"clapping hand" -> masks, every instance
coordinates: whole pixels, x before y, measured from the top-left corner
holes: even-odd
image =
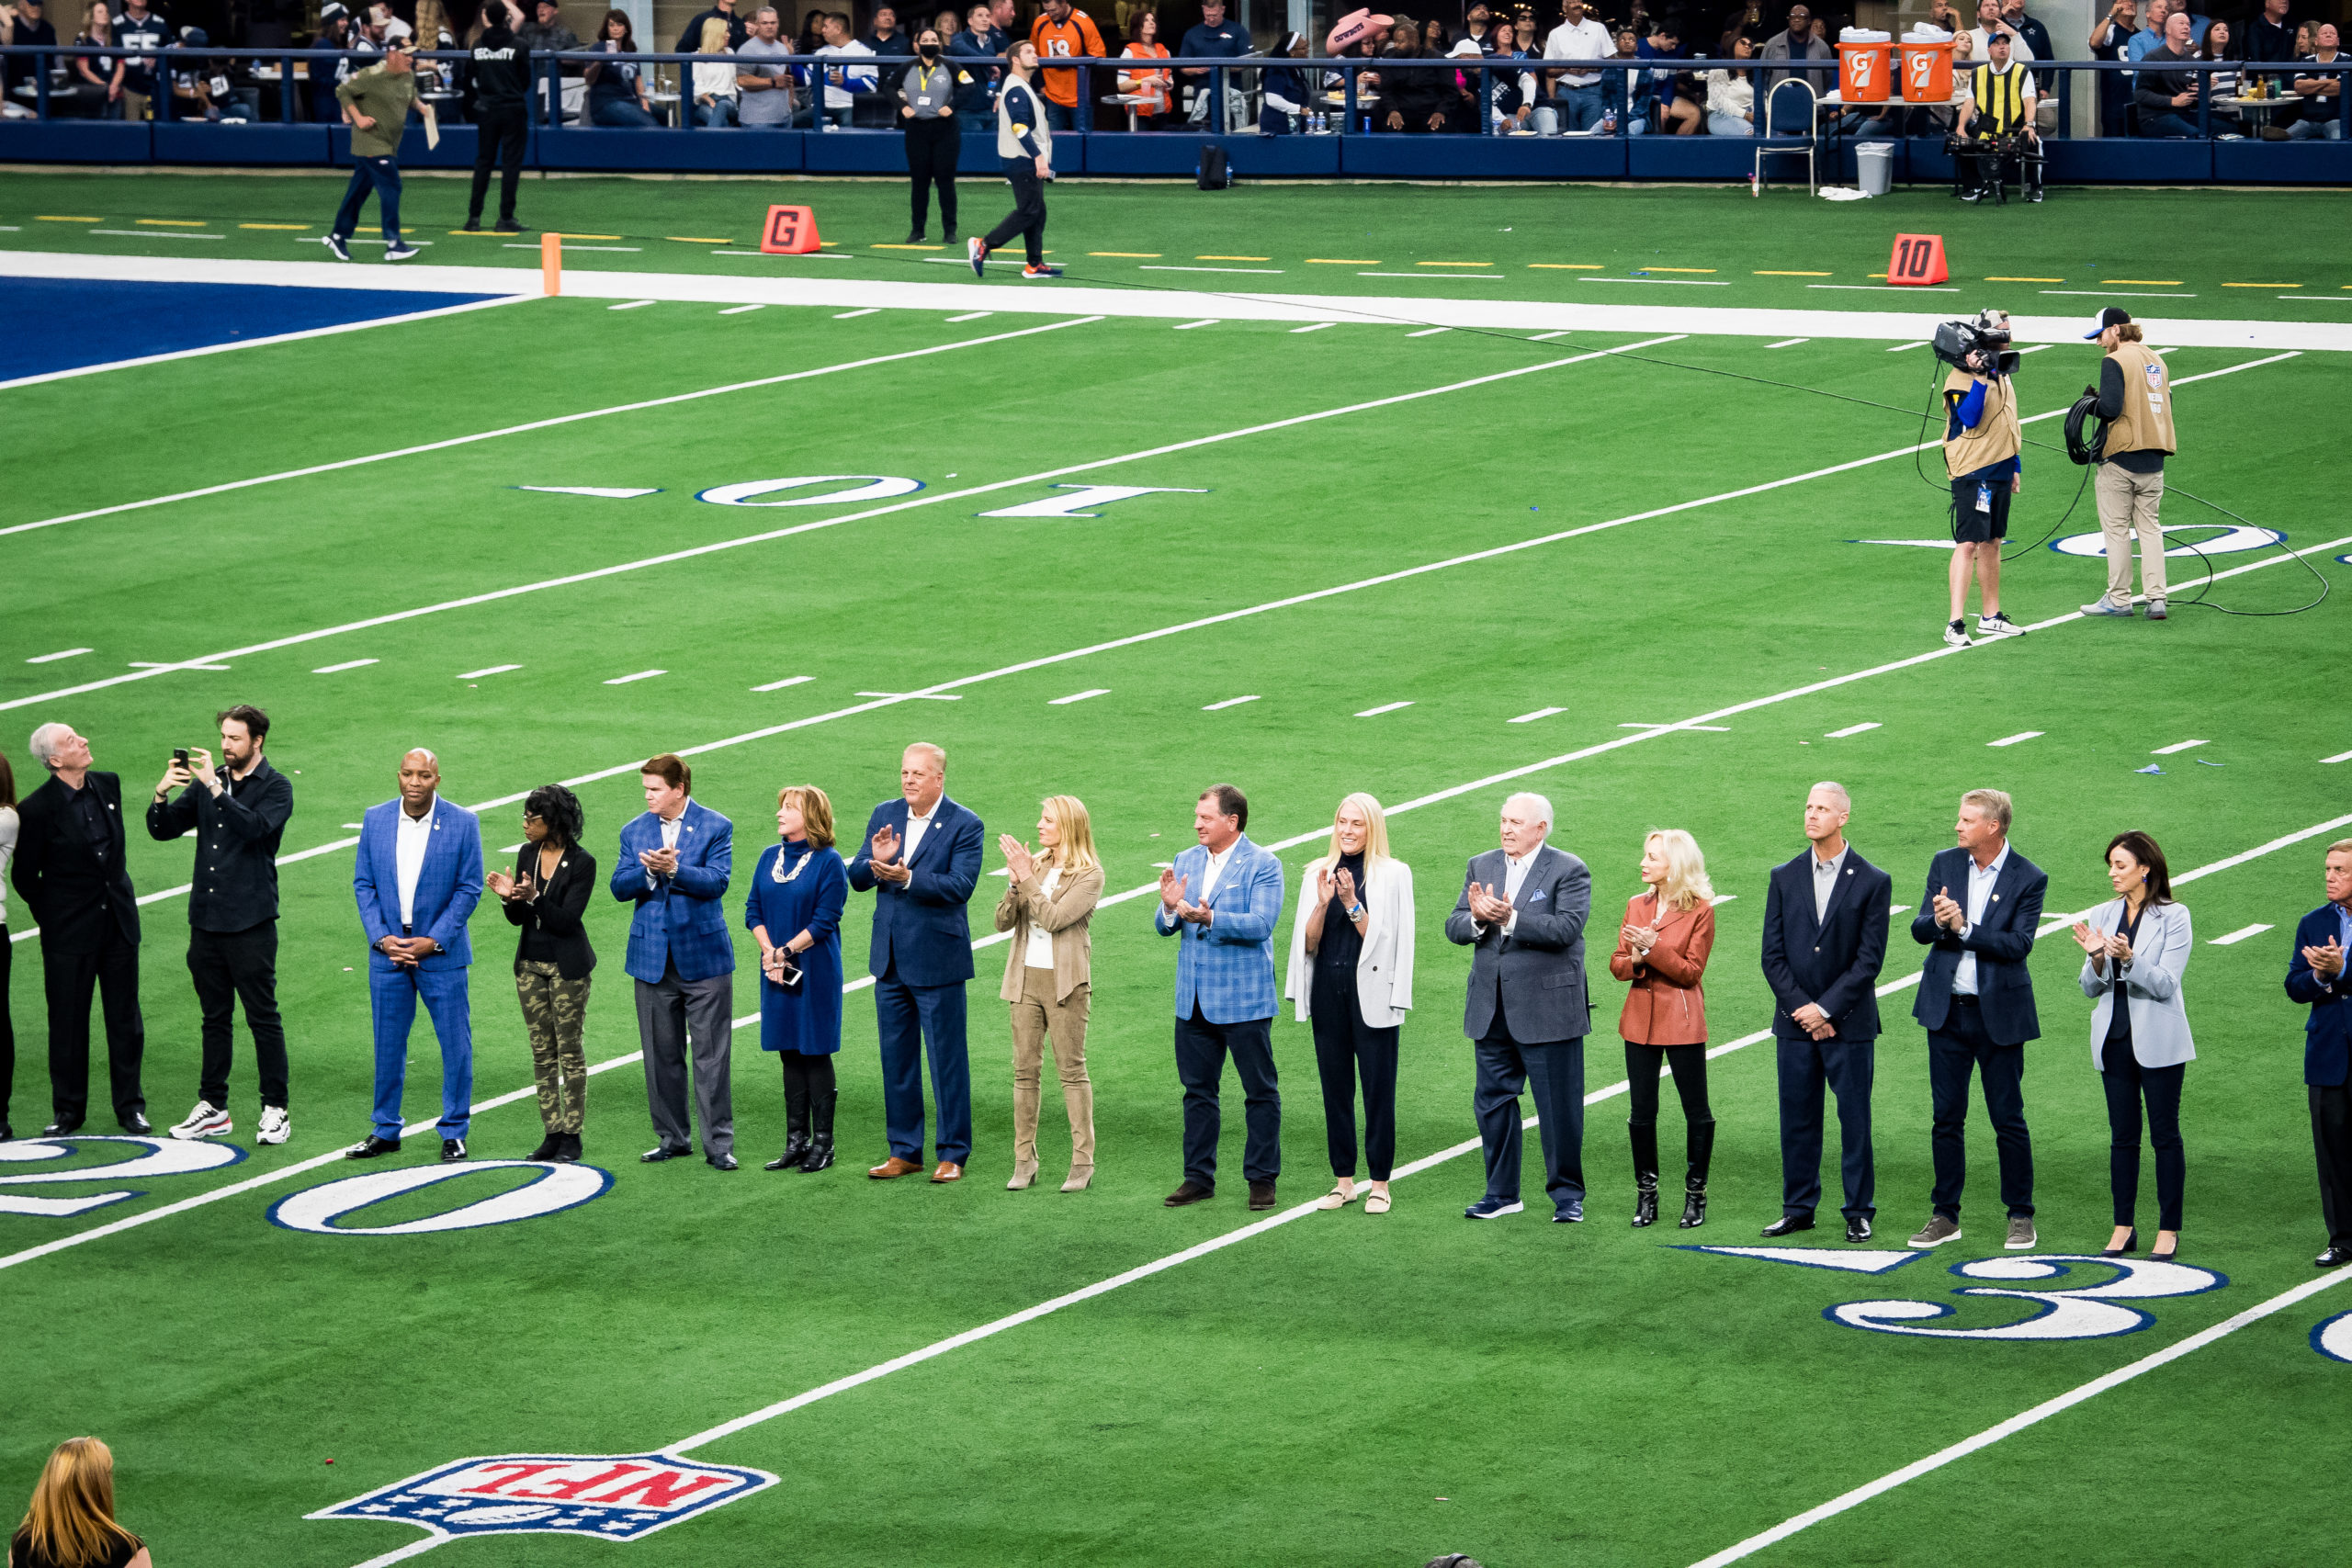
[[[2324,947],[2305,946],[2301,950],[2302,955],[2316,974],[2331,980],[2342,975],[2345,967],[2346,953],[2335,939],[2332,936]]]
[[[2132,951],[2127,938],[2119,932],[2106,939],[2106,949],[2108,955],[2115,961],[2120,967],[2132,962]]]
[[[1497,897],[1492,886],[1483,886],[1474,882],[1468,886],[1465,895],[1473,919],[1482,925],[1499,926],[1510,919],[1511,908],[1508,901]]]
[[[1621,938],[1634,949],[1637,956],[1645,957],[1659,939],[1660,931],[1656,928],[1626,923],[1621,927]]]
[[[1935,923],[1958,935],[1966,923],[1965,910],[1951,897],[1948,886],[1940,889],[1930,903]]]
[[[1016,884],[1028,881],[1035,874],[1035,860],[1025,846],[1012,835],[1001,833],[999,842],[1000,849],[1004,855],[1011,878]]]
[[[1336,877],[1337,886],[1343,910],[1356,908],[1358,904],[1357,891],[1352,873],[1344,866],[1338,870]]]
[[[904,886],[910,880],[910,872],[895,862],[900,849],[901,840],[894,829],[887,823],[873,837],[870,846],[870,868],[878,879]]]
[[[1335,884],[1331,868],[1326,866],[1318,869],[1317,875],[1317,904],[1328,905],[1333,895]]]
[[[641,864],[656,877],[675,875],[679,863],[677,852],[671,848],[660,848],[655,850],[639,852],[639,856]]]
[[[514,880],[503,872],[492,871],[487,874],[484,879],[486,886],[503,902],[512,903],[519,895],[520,890]]]
[[[2071,934],[2095,964],[2108,953],[2108,938],[2084,921],[2075,921],[2071,928]]]
[[[1172,867],[1163,868],[1158,889],[1165,912],[1177,916],[1185,907],[1185,884]]]

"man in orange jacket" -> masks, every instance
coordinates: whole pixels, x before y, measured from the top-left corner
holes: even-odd
[[[1029,39],[1041,58],[1104,57],[1108,54],[1098,28],[1090,17],[1074,9],[1070,0],[1044,0],[1044,10],[1033,25]],[[1079,129],[1079,73],[1075,69],[1044,70],[1041,86],[1048,126],[1055,131],[1069,132]]]

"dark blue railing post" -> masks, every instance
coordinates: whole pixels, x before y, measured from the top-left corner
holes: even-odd
[[[1631,137],[1630,126],[1634,107],[1634,93],[1631,90],[1635,78],[1630,69],[1621,73],[1616,79],[1616,93],[1619,102],[1617,112],[1617,137],[1622,140]]]
[[[36,112],[38,119],[46,120],[51,118],[51,76],[55,62],[59,57],[53,54],[34,56],[37,70],[36,85]]]
[[[1091,64],[1082,62],[1077,66],[1076,125],[1081,153],[1088,145],[1094,117],[1091,76]],[[959,137],[962,130],[958,126],[957,130]]]
[[[293,111],[295,90],[294,60],[289,54],[279,59],[280,73],[281,103],[280,124],[296,123]]]
[[[147,56],[154,62],[153,72],[156,92],[152,96],[154,123],[163,124],[171,122],[173,104],[172,77],[168,51],[161,51]]]
[[[1341,134],[1355,133],[1358,130],[1358,117],[1360,110],[1358,93],[1358,68],[1353,61],[1342,58],[1341,64],[1343,78],[1343,120],[1341,128]]]
[[[1223,64],[1212,67],[1212,75],[1208,130],[1209,134],[1224,135],[1226,125],[1225,96],[1226,88],[1226,72]]]
[[[2211,73],[2210,69],[2198,73],[2197,81],[2199,131],[2200,137],[2210,141],[2211,137]]]

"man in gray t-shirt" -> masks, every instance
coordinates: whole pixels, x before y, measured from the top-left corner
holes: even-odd
[[[740,125],[786,127],[794,118],[793,85],[788,66],[739,64]],[[779,40],[779,17],[774,7],[762,7],[752,17],[752,35],[736,51],[746,56],[787,56],[791,48]]]

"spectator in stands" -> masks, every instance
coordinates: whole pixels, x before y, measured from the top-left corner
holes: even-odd
[[[1163,69],[1118,72],[1116,91],[1121,95],[1137,97],[1144,100],[1134,105],[1136,126],[1141,130],[1158,130],[1171,111],[1172,70]],[[1142,60],[1164,60],[1170,57],[1168,49],[1159,41],[1158,13],[1147,9],[1135,12],[1130,20],[1129,39],[1122,52],[1122,57]]]
[[[625,11],[610,9],[603,20],[597,51],[608,57],[585,66],[589,118],[595,126],[617,129],[650,129],[660,125],[651,111],[640,66],[634,60],[621,58],[638,53],[629,17]]]
[[[160,15],[150,8],[147,0],[127,0],[114,28],[114,40],[127,51],[121,85],[126,118],[141,121],[152,117],[152,99],[157,90],[155,73],[151,67],[136,62],[136,56],[156,52],[170,46],[172,31]]]
[[[2300,61],[2311,54],[2316,47],[2312,24],[2307,20],[2297,27],[2294,46],[2294,58]]]
[[[1465,38],[1477,44],[1483,56],[1491,58],[1497,51],[1491,10],[1485,4],[1472,4],[1465,17]]]
[[[1693,74],[1668,67],[1655,68],[1651,73],[1653,94],[1663,109],[1661,129],[1676,135],[1698,134],[1703,124],[1704,88]],[[1638,48],[1645,57],[1677,62],[1690,57],[1682,42],[1679,25],[1671,18],[1661,20]]]
[[[1440,18],[1430,17],[1422,24],[1420,42],[1422,48],[1435,57],[1445,57],[1450,53],[1452,42],[1448,30]]]
[[[2193,138],[2199,134],[2197,124],[2186,116],[2193,112],[2199,97],[2194,73],[2161,69],[2163,65],[2185,63],[2192,57],[2191,21],[2186,11],[2175,11],[2165,16],[2165,47],[2141,56],[2143,64],[2154,67],[2135,73],[2135,101],[2139,110],[2139,133],[2142,137],[2171,139]]]
[[[1493,73],[1489,117],[1507,134],[1530,133],[1528,122],[1532,111],[1533,77],[1527,72],[1498,72]],[[1496,23],[1491,32],[1496,58],[1518,61],[1537,58],[1532,51],[1521,45],[1514,21],[1507,18]]]
[[[695,125],[711,128],[732,128],[739,122],[740,109],[736,66],[722,59],[707,63],[697,62],[691,65],[692,112]],[[704,21],[697,53],[715,56],[729,53],[727,19],[714,17]]]
[[[2286,20],[2290,0],[2263,0],[2261,13],[2250,19],[2244,58],[2250,62],[2289,62],[2298,58],[2294,32]],[[2264,73],[2270,80],[2278,83],[2282,95],[2287,89],[2292,73]]]
[[[2241,74],[2233,68],[2205,73],[2206,88],[2211,103],[2211,130],[2214,140],[2244,140],[2244,121],[2240,108],[2231,101],[2240,94]],[[2233,50],[2233,39],[2230,24],[2218,18],[2209,25],[2204,39],[2194,57],[2201,62],[2219,62],[2237,58]]]
[[[77,1437],[60,1444],[49,1458],[35,1486],[25,1519],[9,1541],[6,1561],[15,1568],[153,1568],[144,1542],[115,1522],[114,1459],[107,1444],[94,1437]]]
[[[1973,76],[1973,41],[1969,32],[1962,31],[1954,36],[1952,60],[1956,85],[1962,96],[1966,97]],[[1955,125],[1960,113],[1960,107],[1929,107],[1925,112],[1926,122],[1933,128],[1933,135],[1947,132]]]
[[[2322,22],[2314,28],[2315,47],[2301,63],[2334,68],[2326,72],[2298,73],[2293,84],[2294,92],[2304,100],[2303,117],[2289,130],[2292,140],[2342,140],[2342,108],[2345,76],[2339,49],[2339,30],[2335,24]]]
[[[1085,57],[1102,58],[1108,53],[1092,18],[1074,8],[1070,0],[1044,0],[1043,11],[1033,24],[1028,39],[1042,59]],[[1080,114],[1078,70],[1066,68],[1043,71],[1038,88],[1050,130],[1066,134],[1076,130]]]
[[[1385,111],[1378,123],[1388,131],[1416,133],[1442,131],[1453,90],[1447,71],[1425,68],[1401,67],[1383,71],[1380,88]],[[1402,39],[1385,51],[1384,58],[1395,62],[1425,60],[1432,58],[1419,41],[1419,33],[1406,22],[1396,29]]]
[[[924,240],[932,186],[937,186],[940,214],[946,242],[952,246],[957,239],[956,175],[959,163],[961,133],[954,114],[954,72],[943,60],[944,48],[935,28],[924,28],[916,38],[917,64],[902,73],[896,92],[899,101],[898,124],[904,135],[904,149],[910,175],[911,225],[906,244],[921,244]]]
[[[1792,93],[1775,97],[1772,88],[1792,77],[1802,77],[1810,83],[1817,95],[1826,90],[1833,79],[1830,73],[1769,68],[1763,71],[1761,86],[1768,110],[1768,128],[1772,134],[1803,135],[1811,132],[1802,95]],[[1808,6],[1800,3],[1790,9],[1785,29],[1767,39],[1758,54],[1767,62],[1834,61],[1835,49],[1814,35],[1814,18]]]
[[[738,64],[739,123],[746,127],[787,128],[794,118],[794,84],[789,66]],[[789,48],[780,39],[780,17],[774,6],[762,6],[752,17],[752,35],[738,51],[745,56],[783,58],[790,53]]]
[[[1611,96],[1618,100],[1618,109],[1629,135],[1642,135],[1652,130],[1655,122],[1653,73],[1647,69],[1624,72],[1619,81],[1609,88]],[[1615,59],[1634,62],[1642,58],[1637,35],[1632,28],[1618,30]]]
[[[2022,62],[2030,62],[2034,57],[2018,31],[2004,17],[2001,0],[1979,0],[1976,27],[1970,30],[1974,56],[1981,60],[1989,57],[1989,43],[1992,37],[1998,35],[2009,36],[2012,40],[2012,60]]]
[[[2135,63],[2150,53],[2164,47],[2166,18],[2170,8],[2168,0],[2148,0],[2142,26],[2126,42],[2124,59]],[[2137,72],[2127,74],[2136,86]]]
[[[532,20],[515,27],[515,36],[526,53],[558,53],[580,51],[582,42],[563,22],[558,0],[531,0]],[[561,118],[560,105],[543,102],[549,89],[544,77],[535,74],[533,93],[542,98],[544,109],[551,118]],[[585,69],[577,63],[561,66],[560,76],[584,76]]]
[[[75,55],[73,66],[83,81],[81,92],[97,102],[95,118],[117,121],[126,116],[122,86],[127,68],[119,54]],[[74,39],[75,48],[107,48],[114,43],[111,14],[105,0],[92,0],[86,8],[83,31]]]
[[[730,51],[748,39],[749,32],[746,23],[736,16],[734,0],[714,0],[709,7],[695,14],[682,30],[673,52],[683,53],[703,52],[702,42],[707,22],[716,18],[727,28],[727,51]]]
[[[821,68],[823,78],[822,115],[824,121],[838,127],[848,127],[857,96],[874,91],[876,73],[871,68],[860,69],[845,65],[828,65]],[[814,51],[820,57],[840,60],[872,58],[873,51],[852,35],[846,13],[826,13],[822,21],[824,43]],[[804,110],[797,123],[816,127],[816,108],[812,102],[811,109]]]
[[[2027,12],[2026,0],[2004,0],[2002,14],[2004,23],[2018,37],[2025,48],[2015,56],[2022,62],[2046,62],[2056,58],[2054,45],[2045,25]],[[2037,93],[2046,99],[2053,89],[2054,73],[2038,72],[2036,75]]]
[[[942,38],[944,50],[962,29],[961,20],[953,8],[940,10],[935,16],[933,26]]]
[[[912,60],[918,54],[915,43],[909,34],[899,27],[896,8],[888,5],[879,5],[873,9],[873,29],[863,41],[875,56],[886,59]],[[879,71],[874,91],[886,95],[895,95],[905,73],[904,68],[885,68]]]
[[[2110,14],[2095,21],[2087,40],[2089,58],[2104,61],[2122,61],[2125,48],[2134,30],[2134,0],[2111,0]],[[2132,96],[2128,72],[2099,72],[2097,78],[2102,136],[2112,138],[2126,134],[2126,113]],[[2269,0],[2283,8],[2287,0]]]
[[[824,42],[823,25],[829,14],[825,10],[813,8],[804,13],[801,31],[795,43],[794,53],[811,56]]]
[[[1754,89],[1748,71],[1731,68],[1715,68],[1703,73],[1707,87],[1707,126],[1710,135],[1735,137],[1754,136]],[[1754,50],[1745,34],[1732,39],[1732,58],[1742,60],[1752,58]]]
[[[1227,18],[1226,0],[1202,0],[1202,21],[1186,31],[1176,52],[1179,57],[1205,58],[1235,58],[1249,52],[1250,39],[1247,29]],[[1182,72],[1186,85],[1195,89],[1188,118],[1193,123],[1205,125],[1210,112],[1211,67],[1185,67]],[[1238,96],[1228,92],[1226,111],[1229,129],[1238,112]]]
[[[0,44],[20,47],[54,45],[58,42],[53,24],[44,18],[44,0],[16,0],[15,5],[0,5]],[[15,105],[14,90],[18,83],[31,83],[38,71],[47,68],[40,62],[22,57],[0,57],[0,92],[8,103]]]
[[[1262,134],[1286,134],[1304,130],[1309,94],[1305,73],[1297,66],[1286,64],[1267,69],[1260,81],[1263,99],[1259,127]],[[1307,57],[1309,47],[1306,35],[1295,31],[1285,31],[1278,41],[1272,57],[1283,61],[1302,60]]]
[[[1557,132],[1586,134],[1598,130],[1606,108],[1602,73],[1596,72],[1546,72],[1545,89],[1554,105]],[[1587,16],[1584,0],[1566,0],[1562,21],[1544,41],[1544,55],[1548,60],[1596,61],[1611,56],[1615,43],[1607,27]]]
[[[946,53],[957,62],[956,107],[964,134],[995,136],[994,109],[999,71],[994,64],[1011,46],[1011,38],[995,28],[989,0],[976,0],[967,14],[967,28],[946,42]]]

